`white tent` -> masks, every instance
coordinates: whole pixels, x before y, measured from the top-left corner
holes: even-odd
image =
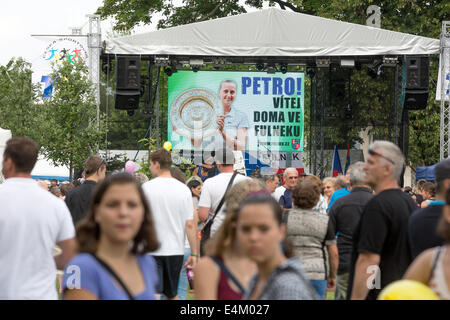
[[[0,128],[0,171],[1,173],[3,158],[3,154],[6,146],[6,142],[12,137],[11,131],[9,130]],[[3,176],[4,175],[0,174],[0,182],[3,181]]]
[[[214,56],[267,57],[281,57],[351,56],[398,55],[417,55],[434,54],[439,52],[439,40],[329,19],[272,8],[255,12],[169,28],[152,32],[112,39],[107,41],[105,53],[114,54]]]
[[[46,160],[44,156],[40,155],[31,173],[32,179],[49,180],[56,179],[59,181],[69,181],[70,172],[69,168],[65,166],[56,166],[52,164],[50,160]]]

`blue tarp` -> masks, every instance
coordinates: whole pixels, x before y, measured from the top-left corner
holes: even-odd
[[[424,179],[428,181],[435,181],[434,169],[437,163],[436,164],[429,166],[416,167],[416,181],[421,180],[419,179]]]

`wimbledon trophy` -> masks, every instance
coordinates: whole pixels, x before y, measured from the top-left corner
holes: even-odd
[[[218,129],[216,121],[218,116],[223,113],[217,95],[209,90],[201,88],[193,88],[185,91],[178,95],[172,104],[170,110],[170,119],[175,131],[180,135],[189,139],[193,145],[193,138],[204,138],[214,135]]]

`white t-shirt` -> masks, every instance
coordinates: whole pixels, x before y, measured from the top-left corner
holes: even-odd
[[[287,189],[283,186],[280,186],[275,189],[275,190],[272,194],[272,195],[275,199],[276,201],[280,201],[279,200],[286,190]]]
[[[221,173],[214,177],[207,179],[202,186],[202,190],[199,203],[199,207],[205,207],[210,208],[208,220],[213,217],[216,209],[225,192],[233,173]],[[217,231],[225,218],[225,214],[224,209],[226,204],[225,202],[215,218],[213,223],[211,227],[211,236]],[[240,182],[251,179],[250,178],[239,174],[238,173],[233,182],[233,185]]]
[[[152,255],[163,256],[184,255],[185,226],[187,220],[193,220],[193,202],[191,192],[187,186],[174,178],[164,178],[158,177],[147,182],[142,185],[145,194],[150,205],[155,225],[157,236],[160,243],[160,248],[156,251],[151,253]]]
[[[314,210],[326,215],[327,213],[328,202],[326,197],[324,197],[321,193],[320,196],[319,200],[316,205],[312,210]]]
[[[55,283],[57,270],[53,255],[54,246],[58,242],[74,238],[75,231],[72,219],[65,202],[38,186],[37,182],[31,179],[23,178],[8,178],[0,187],[0,300],[7,299],[58,299]]]

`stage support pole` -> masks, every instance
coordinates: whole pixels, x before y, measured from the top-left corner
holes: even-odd
[[[95,96],[97,107],[97,127],[100,128],[100,60],[101,40],[101,36],[100,15],[92,14],[86,15],[89,19],[88,47],[89,49],[89,77],[94,87],[95,92]]]
[[[447,159],[450,155],[450,105],[449,107],[450,94],[448,94],[449,87],[446,78],[450,76],[450,21],[442,21],[442,28],[440,40],[440,79],[437,80],[440,82],[440,100],[441,104],[440,109],[440,160]]]

